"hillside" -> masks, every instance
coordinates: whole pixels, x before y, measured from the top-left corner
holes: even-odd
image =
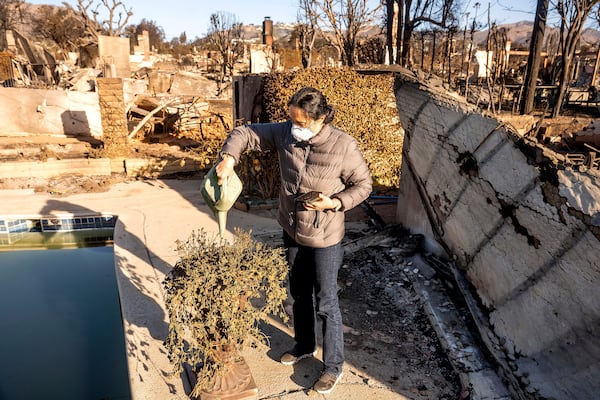
[[[511,48],[516,49],[528,49],[529,43],[533,26],[533,21],[521,21],[516,23],[508,24],[498,25],[499,28],[506,30],[507,38],[512,43]],[[582,45],[590,45],[594,46],[600,42],[600,31],[591,28],[587,28],[583,31],[581,41]],[[475,33],[474,38],[475,43],[479,45],[484,45],[486,41],[488,33],[488,29]],[[546,29],[546,38],[554,34],[558,34],[558,28],[548,26]]]
[[[511,49],[526,49],[528,48],[533,26],[533,21],[520,21],[515,23],[498,25],[498,28],[506,30],[507,39],[511,41]],[[273,26],[274,39],[283,41],[289,40],[294,29],[294,24],[275,23]],[[591,46],[593,49],[600,41],[600,31],[592,28],[587,28],[582,32],[581,44],[584,46]],[[262,35],[262,25],[246,25],[244,28],[244,35],[246,39],[255,39],[260,42]],[[488,29],[474,33],[474,42],[479,46],[485,46],[488,34]],[[367,31],[367,36],[374,36],[383,33],[380,26],[374,26]],[[558,35],[558,28],[548,26],[546,29],[546,37],[553,35]]]

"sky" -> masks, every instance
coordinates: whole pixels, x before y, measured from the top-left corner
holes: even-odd
[[[134,12],[128,24],[136,24],[143,19],[154,21],[156,25],[162,27],[168,41],[184,32],[189,40],[205,35],[208,29],[210,15],[216,12],[223,11],[235,14],[238,20],[244,24],[250,24],[261,25],[265,17],[269,16],[274,23],[281,22],[292,23],[296,21],[299,0],[168,0],[119,0]],[[536,0],[462,0],[461,12],[464,17],[463,25],[467,18],[473,19],[476,10],[474,5],[477,1],[480,5],[477,11],[478,19],[483,22],[487,21],[487,11],[489,3],[491,19],[499,24],[528,20],[533,21],[536,4]],[[25,0],[29,3],[40,4],[62,5],[63,0]],[[64,0],[75,7],[77,0]],[[378,0],[370,0],[372,4],[377,4]],[[100,3],[96,0],[94,4]]]

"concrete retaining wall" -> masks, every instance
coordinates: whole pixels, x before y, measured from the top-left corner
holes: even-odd
[[[0,163],[0,179],[13,178],[27,178],[31,177],[42,178],[50,178],[67,174],[78,174],[86,176],[106,176],[111,174],[111,164],[109,159],[69,159],[67,160],[26,161],[6,162]]]
[[[0,163],[0,179],[25,178],[33,177],[46,179],[61,176],[71,175],[92,176],[109,176],[113,174],[125,174],[131,177],[159,178],[183,172],[197,172],[201,171],[201,165],[197,160],[190,158],[163,157],[154,159],[118,158],[111,159],[107,158],[94,159],[88,158],[67,159],[63,160],[51,159],[43,161],[7,161]]]
[[[600,282],[600,174],[596,169],[581,173],[564,167],[558,168],[550,161],[547,150],[527,143],[493,118],[484,117],[474,108],[434,87],[421,84],[409,75],[400,75],[397,82],[396,95],[400,118],[406,131],[398,214],[399,221],[412,230],[426,235],[429,250],[454,258],[474,287],[489,316],[490,327],[497,337],[498,348],[493,351],[503,353],[508,367],[521,386],[515,390],[521,398],[594,399],[600,391],[600,297],[597,293]]]

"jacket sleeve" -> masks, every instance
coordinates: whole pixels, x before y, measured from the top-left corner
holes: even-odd
[[[239,126],[232,130],[225,141],[220,154],[228,154],[234,157],[237,165],[242,153],[247,150],[256,150],[261,151],[274,150],[278,139],[285,134],[288,123],[275,123],[255,124]]]
[[[356,140],[352,139],[348,145],[346,155],[344,158],[342,170],[342,179],[347,187],[342,191],[332,196],[338,198],[342,204],[341,210],[350,210],[358,205],[368,198],[372,190],[372,178],[367,164],[360,151]]]

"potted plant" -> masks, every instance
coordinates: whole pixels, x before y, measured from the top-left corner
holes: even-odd
[[[179,259],[164,281],[166,304],[170,319],[168,336],[165,343],[171,359],[180,373],[187,364],[197,377],[191,396],[206,399],[216,398],[224,399],[236,392],[239,399],[239,393],[256,394],[257,390],[248,368],[239,352],[250,338],[265,339],[258,328],[258,322],[265,319],[269,313],[287,319],[282,305],[287,295],[284,283],[288,269],[283,249],[270,247],[251,238],[251,233],[236,229],[232,242],[211,237],[204,231],[193,232],[187,240],[177,242]]]

